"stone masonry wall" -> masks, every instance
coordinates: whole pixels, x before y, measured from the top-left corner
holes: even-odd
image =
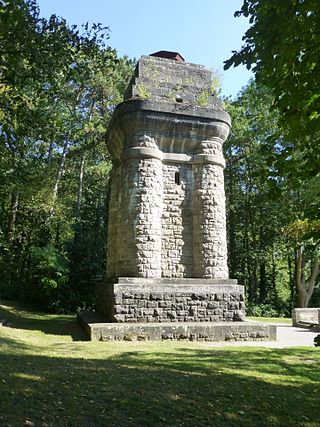
[[[158,278],[163,277],[172,278],[193,277],[228,279],[223,166],[218,161],[212,162],[197,157],[194,163],[165,163],[158,158],[140,158],[137,149],[133,157],[125,158],[121,166],[114,169],[109,215],[108,266],[108,277],[128,276]],[[153,149],[155,153],[162,153],[155,146]]]
[[[162,277],[192,277],[192,222],[191,201],[192,179],[192,165],[187,165],[163,164],[163,202],[162,225]]]
[[[175,293],[173,288],[172,293],[158,291],[156,292],[117,291],[114,295],[114,321],[119,322],[194,322],[200,321],[205,322],[238,321],[243,320],[244,301],[243,294],[239,292],[226,293],[216,292],[218,293],[188,292],[183,293],[178,291]]]
[[[139,62],[127,93],[126,101],[118,106],[113,116],[107,138],[108,146],[114,165],[111,187],[107,259],[107,278],[131,277],[150,278],[183,278],[228,279],[223,168],[225,164],[222,149],[222,145],[230,130],[230,117],[222,109],[213,87],[211,73],[201,65],[181,63],[159,57],[142,57]]]
[[[210,164],[194,166],[194,178],[195,182],[194,189],[194,205],[193,226],[194,230],[193,241],[194,263],[194,277],[209,277],[227,278],[228,274],[226,250],[227,252],[225,232],[226,233],[224,205],[223,172],[222,168]]]
[[[149,56],[142,56],[139,61],[136,70],[136,74],[133,78],[125,94],[125,99],[139,98],[145,96],[151,97],[152,99],[163,102],[171,102],[176,100],[178,94],[185,104],[194,105],[198,104],[213,108],[221,105],[221,101],[217,96],[218,85],[214,80],[211,72],[205,69],[204,66],[196,64],[181,64],[178,62],[166,59]]]

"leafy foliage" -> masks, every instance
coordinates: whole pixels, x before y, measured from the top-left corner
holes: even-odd
[[[52,15],[48,20],[39,17],[39,10],[35,0],[7,0],[0,3],[0,90],[2,95],[0,101],[0,268],[2,274],[2,289],[9,296],[8,289],[16,290],[11,294],[16,297],[18,288],[23,296],[30,297],[53,309],[73,310],[87,303],[87,295],[95,295],[87,289],[94,286],[94,281],[103,276],[106,220],[106,209],[110,163],[103,139],[114,106],[122,100],[122,94],[132,71],[133,62],[125,58],[118,58],[116,51],[106,45],[109,35],[108,29],[96,24],[81,27],[69,26],[64,19]]]
[[[277,112],[269,110],[273,99],[268,89],[253,82],[239,95],[237,101],[226,103],[227,108],[232,117],[233,126],[229,140],[225,144],[225,155],[227,163],[225,173],[227,204],[227,225],[229,245],[229,257],[230,276],[235,277],[245,286],[248,302],[252,304],[272,304],[274,311],[284,305],[286,311],[289,307],[291,281],[286,259],[288,252],[285,239],[281,238],[281,230],[287,219],[285,212],[279,211],[279,205],[285,203],[289,204],[289,200],[282,195],[284,185],[275,172],[274,168],[269,166],[265,160],[267,155],[271,155],[274,149],[269,147],[268,141],[270,132],[277,130]]]
[[[255,73],[257,83],[269,88],[273,98],[268,110],[275,111],[276,127],[270,127],[269,134],[264,143],[264,157],[269,167],[269,176],[274,178],[275,187],[283,197],[283,206],[286,210],[286,218],[282,230],[289,238],[288,246],[293,246],[295,251],[295,283],[299,306],[304,306],[308,304],[319,276],[319,224],[320,202],[319,184],[320,146],[320,123],[319,46],[320,38],[318,29],[320,24],[320,16],[318,0],[291,0],[280,2],[273,0],[244,0],[242,8],[235,15],[249,17],[251,26],[243,37],[244,45],[238,52],[234,51],[232,57],[225,62],[225,68],[244,64]]]
[[[31,247],[30,287],[29,285],[27,298],[29,297],[31,292],[31,298],[36,299],[45,306],[52,310],[53,310],[62,306],[60,299],[62,299],[62,290],[67,284],[69,276],[69,270],[67,260],[50,244],[44,247]]]
[[[249,305],[270,304],[276,312],[289,314],[292,306],[296,304],[297,296],[300,306],[302,290],[297,275],[297,265],[301,264],[301,278],[302,282],[309,277],[318,255],[319,241],[319,211],[320,201],[316,184],[317,178],[294,178],[278,168],[279,154],[287,143],[287,139],[278,125],[279,112],[273,106],[273,94],[265,86],[252,82],[238,97],[235,101],[226,105],[232,117],[233,125],[230,138],[225,144],[225,154],[227,162],[225,173],[226,185],[230,275],[237,278],[245,287]],[[311,285],[309,299],[314,291]]]
[[[318,29],[320,25],[319,1],[315,0],[290,0],[286,1],[268,0],[244,0],[242,9],[234,15],[250,17],[251,26],[244,35],[243,39],[245,43],[239,52],[233,52],[233,56],[225,62],[225,69],[242,63],[254,71],[257,81],[270,88],[273,92],[275,105],[279,111],[279,121],[292,144],[287,145],[283,158],[290,158],[293,162],[290,167],[301,164],[299,170],[310,177],[319,172],[320,156],[320,88],[319,78],[320,66],[319,51],[320,37]]]
[[[266,317],[274,318],[279,316],[279,312],[275,310],[274,306],[270,304],[259,304],[257,305],[248,303],[246,307],[246,316],[261,317],[263,318]]]

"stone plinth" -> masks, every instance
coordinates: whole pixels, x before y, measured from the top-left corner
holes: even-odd
[[[176,323],[109,323],[102,317],[96,313],[85,312],[81,312],[78,316],[79,321],[83,327],[89,339],[95,341],[164,341],[168,340],[187,341],[224,341],[228,342],[239,341],[267,341],[276,340],[276,326],[268,324],[244,322],[198,322]]]
[[[244,320],[244,289],[235,280],[211,279],[159,279],[125,278],[120,277],[116,283],[112,282],[100,286],[97,310],[105,316],[108,322],[127,322],[131,323],[142,322],[214,322],[239,321]]]

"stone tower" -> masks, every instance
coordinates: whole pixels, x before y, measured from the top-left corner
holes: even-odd
[[[243,319],[243,287],[228,278],[224,182],[223,170],[225,165],[222,148],[230,129],[230,117],[223,109],[220,100],[216,95],[211,73],[202,66],[186,63],[178,53],[162,51],[149,56],[141,56],[123,102],[115,109],[107,137],[107,145],[113,161],[109,215],[107,262],[107,283],[100,287],[97,309],[111,322],[231,321]]]

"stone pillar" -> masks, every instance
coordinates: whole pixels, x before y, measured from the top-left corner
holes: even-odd
[[[225,205],[224,179],[223,170],[225,166],[225,161],[223,157],[222,146],[223,140],[217,136],[209,140],[205,140],[200,143],[195,152],[193,169],[194,177],[193,210],[193,273],[194,277],[198,277],[220,279],[228,279],[226,230]]]
[[[122,235],[118,237],[118,267],[117,276],[129,276],[149,278],[161,278],[161,227],[163,190],[162,161],[163,155],[152,139],[144,136],[122,153],[122,186],[123,190],[121,198],[121,225],[119,229]]]

